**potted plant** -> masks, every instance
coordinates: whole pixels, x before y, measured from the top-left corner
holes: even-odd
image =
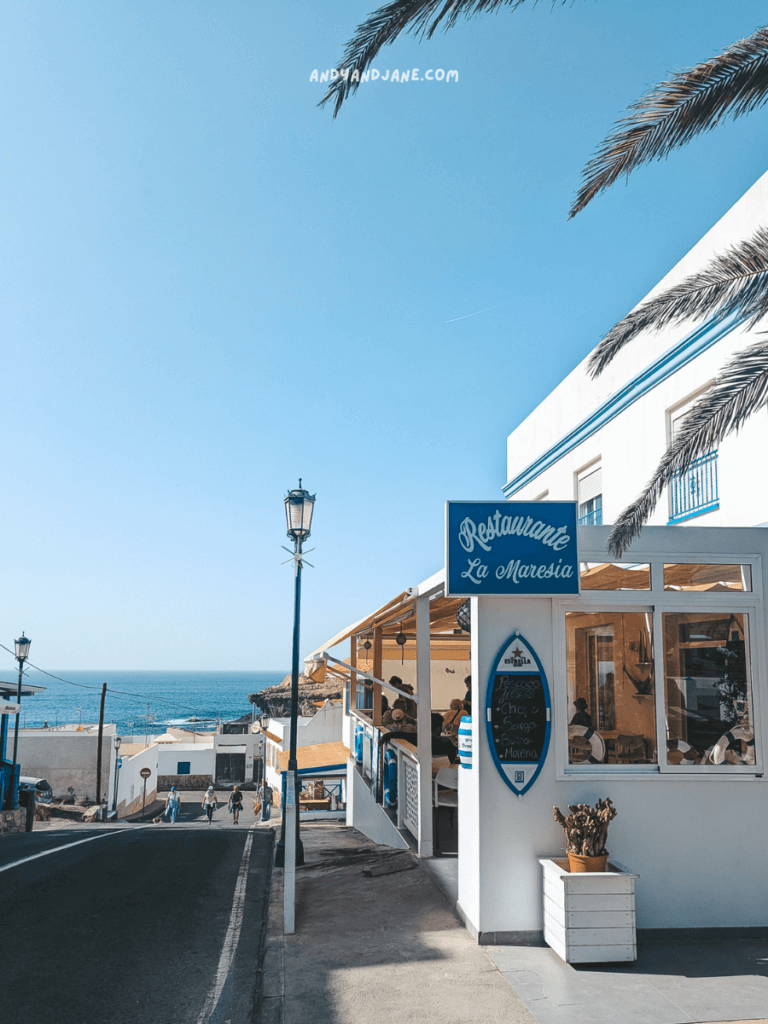
[[[553,808],[554,818],[562,827],[565,833],[567,842],[566,850],[571,873],[600,872],[605,870],[608,854],[605,848],[609,823],[616,816],[617,812],[610,799],[598,800],[594,808],[587,804],[569,805],[569,813],[566,817],[557,807]]]

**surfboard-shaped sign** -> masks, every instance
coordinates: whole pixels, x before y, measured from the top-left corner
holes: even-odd
[[[533,785],[546,759],[551,732],[551,704],[548,684],[541,662],[532,647],[516,630],[502,648],[492,668],[487,688],[486,715],[487,736],[493,758],[502,777],[511,790],[520,797]]]
[[[21,710],[21,705],[19,704],[0,699],[0,714],[18,714]]]

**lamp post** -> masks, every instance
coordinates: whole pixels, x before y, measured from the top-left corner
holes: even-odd
[[[277,845],[275,862],[276,866],[289,866],[291,875],[286,870],[285,887],[286,910],[290,901],[290,912],[286,917],[285,932],[293,932],[293,888],[295,877],[295,865],[304,864],[304,854],[298,826],[297,741],[299,654],[301,580],[303,564],[302,546],[310,534],[315,497],[302,488],[300,479],[298,488],[290,491],[284,500],[285,504],[288,537],[294,542],[293,558],[295,573],[293,646],[291,692],[290,745],[284,804],[282,808],[281,837]],[[287,851],[295,856],[286,856]]]
[[[18,739],[20,710],[16,713],[15,720],[13,754],[13,760],[11,774],[11,790],[9,804],[15,810],[18,806],[18,786],[17,763]],[[31,641],[22,632],[22,637],[15,641],[15,656],[19,665],[17,696],[17,705],[20,705],[22,690],[23,665],[28,656]]]
[[[122,739],[121,737],[116,735],[114,738],[115,758],[115,774],[113,800],[113,807],[112,809],[115,815],[115,820],[117,817],[117,801],[118,791],[119,769],[119,750],[121,745]]]

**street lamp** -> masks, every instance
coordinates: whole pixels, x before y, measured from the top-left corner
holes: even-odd
[[[13,752],[13,760],[11,774],[11,790],[9,806],[14,809],[18,807],[18,785],[17,762],[18,739],[20,710],[16,712],[15,721]],[[15,656],[19,665],[17,696],[17,705],[20,705],[22,690],[23,665],[28,656],[31,641],[22,632],[22,637],[15,641]]]
[[[299,478],[299,487],[290,491],[284,499],[288,537],[294,542],[294,549],[292,553],[295,571],[293,650],[291,690],[290,747],[281,825],[281,837],[277,845],[275,861],[275,866],[284,867],[286,863],[286,845],[295,849],[295,865],[304,864],[304,851],[299,834],[298,819],[297,730],[301,579],[303,564],[302,545],[310,535],[315,496],[303,489]],[[286,885],[286,902],[291,896],[291,919],[293,914],[292,885]],[[286,923],[286,931],[293,931],[293,920]]]
[[[121,745],[122,739],[121,737],[116,735],[114,738],[115,758],[115,775],[113,801],[113,810],[116,820],[117,816],[117,801],[118,791],[119,769],[119,750]]]

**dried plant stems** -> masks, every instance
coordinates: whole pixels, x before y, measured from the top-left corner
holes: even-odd
[[[566,817],[557,807],[553,808],[554,819],[561,825],[566,835],[567,843],[567,852],[584,856],[604,856],[607,852],[605,848],[610,821],[616,816],[617,812],[610,799],[598,800],[594,808],[587,804],[569,805],[569,813]]]

